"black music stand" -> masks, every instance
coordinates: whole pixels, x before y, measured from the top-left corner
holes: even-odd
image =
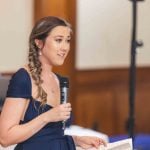
[[[143,0],[129,0],[132,2],[133,8],[133,22],[132,31],[131,48],[131,59],[129,73],[129,113],[128,126],[129,138],[130,136],[133,140],[133,144],[134,142],[134,134],[135,118],[134,110],[135,100],[135,89],[136,85],[135,87],[136,79],[136,48],[139,47],[143,46],[143,42],[141,41],[137,41],[136,38],[136,34],[137,18],[137,2],[141,1],[145,1]]]

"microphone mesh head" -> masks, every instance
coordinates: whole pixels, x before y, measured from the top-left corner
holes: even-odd
[[[65,87],[69,88],[69,79],[66,77],[62,77],[60,81],[60,87]]]

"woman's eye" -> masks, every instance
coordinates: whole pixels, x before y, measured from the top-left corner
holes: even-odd
[[[63,39],[56,39],[56,42],[60,43],[62,40]]]
[[[65,40],[68,42],[66,43],[70,43],[71,39]]]

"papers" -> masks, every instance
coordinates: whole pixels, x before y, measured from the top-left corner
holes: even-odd
[[[109,141],[108,135],[104,134],[105,133],[98,132],[88,128],[84,128],[80,126],[75,125],[71,125],[70,127],[65,129],[65,135],[70,135],[85,136],[95,136],[101,138],[107,142]]]
[[[132,145],[132,139],[128,138],[130,139],[121,140],[116,142],[110,143],[106,146],[108,147],[104,147],[104,145],[102,148],[101,146],[99,150],[133,150]]]
[[[65,133],[65,134],[69,135],[88,136],[96,136],[103,139],[107,142],[109,141],[108,138],[109,137],[105,134],[91,130],[91,129],[84,128],[79,126],[73,125],[69,128],[66,128]],[[107,144],[107,147],[101,146],[100,145],[99,149],[93,148],[87,149],[90,150],[133,150],[132,141],[132,139],[130,138],[122,140],[116,142],[110,143]],[[77,146],[76,150],[83,150],[82,148],[78,147]]]
[[[129,139],[121,140],[116,142],[110,143],[107,144],[107,147],[101,146],[100,146],[98,150],[128,150],[133,150],[132,141],[132,140],[130,137]],[[84,150],[82,148],[78,147],[77,146],[77,150]],[[97,150],[96,148],[89,148],[91,149],[87,149],[90,150]]]

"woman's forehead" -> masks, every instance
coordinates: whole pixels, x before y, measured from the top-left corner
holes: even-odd
[[[51,36],[61,36],[59,37],[64,36],[70,36],[71,34],[71,29],[69,27],[65,26],[58,26],[54,28],[53,28],[49,34]]]

